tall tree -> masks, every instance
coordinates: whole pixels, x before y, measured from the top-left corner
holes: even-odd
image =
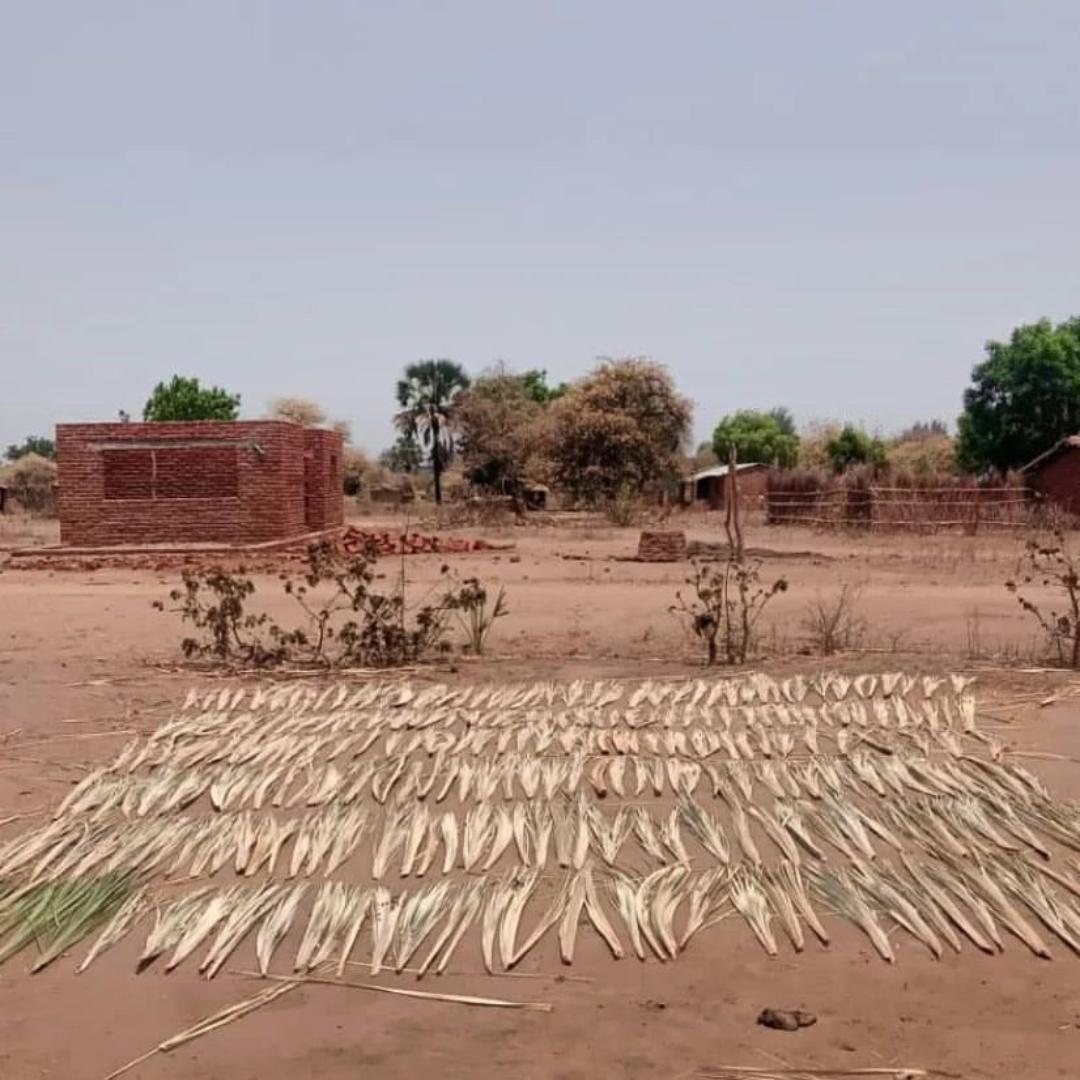
[[[565,395],[570,389],[570,384],[562,382],[550,387],[547,382],[547,371],[542,369],[531,369],[524,372],[520,377],[528,393],[533,400],[542,405],[547,404]]]
[[[770,410],[767,415],[775,420],[783,434],[793,436],[797,435],[795,420],[792,414],[788,408],[784,406],[777,406]]]
[[[53,440],[43,436],[29,436],[20,444],[12,444],[7,447],[5,456],[12,462],[31,454],[50,460],[55,460],[56,454],[55,444]]]
[[[231,394],[219,387],[202,387],[198,379],[175,375],[169,383],[159,383],[154,389],[143,410],[143,419],[147,421],[164,421],[235,420],[239,413],[240,395]]]
[[[269,418],[288,421],[304,427],[316,427],[329,428],[342,436],[343,441],[347,446],[352,440],[351,424],[346,420],[329,421],[325,410],[317,403],[309,399],[297,396],[287,396],[273,399],[270,403],[268,411]]]
[[[1025,465],[1064,437],[1080,433],[1080,316],[1055,326],[1045,319],[1015,328],[1008,342],[988,341],[985,360],[972,369],[972,384],[964,393],[964,411],[959,420],[957,447],[959,465],[973,471],[991,469],[1003,471]]]
[[[864,464],[872,466],[875,470],[883,468],[887,465],[885,445],[881,439],[871,436],[864,431],[852,425],[848,424],[826,444],[826,452],[834,472],[841,473],[851,466]]]
[[[715,453],[721,462],[727,462],[733,446],[740,462],[750,463],[773,464],[789,468],[797,463],[799,451],[799,438],[793,431],[793,421],[786,409],[780,408],[767,412],[741,410],[724,418],[715,428],[712,444]]]
[[[673,478],[680,468],[680,454],[690,429],[692,414],[691,403],[678,393],[666,367],[641,358],[604,361],[553,405],[551,449],[556,481],[574,496],[593,503],[611,501],[624,494],[637,494],[647,485]]]
[[[428,359],[408,365],[397,385],[396,396],[401,410],[394,420],[402,433],[417,439],[428,449],[433,473],[435,497],[437,504],[442,502],[441,477],[452,452],[454,408],[457,398],[469,385],[469,379],[460,365],[450,359]]]
[[[524,480],[532,473],[544,443],[542,425],[547,415],[546,398],[538,397],[529,381],[530,372],[519,376],[500,366],[479,376],[460,397],[455,407],[460,448],[470,481],[480,487],[506,494],[517,495]]]
[[[317,427],[326,423],[327,418],[325,410],[315,402],[302,397],[291,396],[275,398],[271,402],[269,408],[269,416],[274,419],[286,420],[307,427]]]

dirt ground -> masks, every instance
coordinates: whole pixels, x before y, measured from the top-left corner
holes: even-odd
[[[768,959],[744,927],[731,920],[697,939],[676,963],[613,962],[596,938],[583,942],[572,969],[562,969],[550,947],[526,958],[522,968],[539,978],[486,977],[462,957],[437,989],[552,1003],[551,1014],[475,1008],[327,987],[303,987],[244,1020],[133,1069],[130,1077],[175,1078],[413,1077],[432,1072],[447,1077],[579,1078],[614,1077],[677,1079],[721,1065],[835,1068],[916,1066],[966,1078],[1074,1078],[1080,1058],[1080,962],[1059,946],[1052,962],[1039,961],[1013,942],[1003,957],[987,958],[972,950],[939,961],[903,942],[895,968],[882,963],[855,929],[841,927],[832,946]],[[766,670],[839,666],[853,670],[974,670],[981,706],[1002,724],[997,736],[1012,745],[1080,760],[1076,679],[1045,670],[1033,626],[1003,586],[1020,554],[1016,539],[981,537],[837,537],[807,531],[753,529],[748,542],[773,550],[763,569],[790,582],[765,619]],[[179,625],[149,606],[175,583],[176,573],[145,570],[27,571],[9,564],[0,570],[0,840],[31,826],[93,765],[114,755],[131,734],[156,728],[198,677],[177,669]],[[443,680],[700,673],[699,652],[667,611],[688,567],[622,561],[635,547],[637,530],[592,525],[486,532],[515,550],[452,558],[456,570],[506,587],[511,613],[492,633],[490,658],[442,664],[429,675]],[[31,978],[18,958],[0,970],[0,1077],[96,1080],[207,1013],[254,993],[260,985],[224,974],[207,984],[190,971],[133,973],[136,942],[130,939],[80,977],[63,961]],[[831,597],[844,582],[860,588],[859,609],[867,624],[860,653],[824,660],[805,655],[804,607],[817,596]],[[1074,759],[1029,761],[1060,798],[1080,798],[1080,769]],[[795,1033],[773,1032],[754,1025],[763,1006],[810,1009],[819,1023]],[[407,562],[418,593],[437,578],[443,558],[417,555]],[[257,578],[277,615],[288,609],[273,576]],[[690,537],[716,540],[719,522],[698,517]],[[9,529],[0,544],[26,543]],[[413,985],[405,975],[388,978],[391,985]]]

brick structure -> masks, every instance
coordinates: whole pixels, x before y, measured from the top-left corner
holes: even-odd
[[[252,544],[281,540],[343,524],[342,437],[336,432],[307,428],[285,421],[192,422],[69,424],[57,425],[58,501],[62,544],[78,546],[136,545],[185,543]]]
[[[637,557],[639,561],[652,562],[673,562],[682,561],[687,558],[687,545],[685,533],[678,531],[641,531]]]
[[[701,471],[683,479],[680,488],[680,501],[685,505],[703,504],[710,509],[717,510],[725,507],[729,465],[717,465]],[[773,466],[757,463],[743,463],[736,466],[738,475],[737,482],[740,506],[755,506],[763,501],[766,491],[768,478]]]
[[[1049,450],[1024,467],[1022,474],[1025,481],[1042,500],[1060,507],[1070,514],[1080,514],[1080,436],[1071,436],[1062,440]]]

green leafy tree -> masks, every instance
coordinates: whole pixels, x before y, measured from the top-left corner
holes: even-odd
[[[409,474],[414,473],[419,469],[423,461],[423,451],[414,437],[408,434],[401,434],[393,445],[383,450],[379,457],[379,464],[392,472]]]
[[[574,496],[590,503],[609,503],[641,492],[647,485],[670,480],[678,474],[681,464],[681,451],[691,427],[692,404],[678,393],[665,367],[641,358],[604,361],[552,406],[551,454],[556,483]]]
[[[789,468],[797,463],[799,451],[799,437],[793,432],[784,428],[793,427],[790,415],[783,408],[768,412],[743,410],[727,416],[717,426],[713,434],[712,448],[721,462],[728,462],[732,446],[740,462],[769,464]]]
[[[957,449],[960,466],[971,471],[994,469],[1002,472],[1025,465],[1064,437],[1080,433],[1080,316],[1054,326],[1047,319],[1015,328],[1008,342],[989,341],[986,345],[986,359],[972,370],[972,384],[964,393],[964,411],[959,420]]]
[[[562,381],[554,386],[548,386],[546,370],[530,369],[522,374],[520,378],[529,396],[538,404],[545,405],[564,396],[570,389],[570,384]]]
[[[432,468],[436,503],[442,503],[441,477],[453,453],[454,408],[458,397],[469,385],[468,377],[460,365],[450,359],[428,359],[408,365],[397,385],[396,396],[401,410],[394,420],[402,433],[411,437],[428,450]]]
[[[159,383],[154,389],[143,410],[143,420],[148,421],[187,421],[210,420],[230,421],[237,419],[240,403],[240,395],[230,393],[219,387],[203,387],[197,378],[188,378],[176,375],[169,383]]]
[[[854,465],[868,465],[876,469],[884,468],[887,463],[886,447],[882,441],[849,424],[846,426],[826,444],[826,452],[834,471],[839,473]]]
[[[784,435],[794,436],[797,434],[795,422],[794,418],[790,411],[784,406],[778,406],[768,411],[768,415],[776,421]]]
[[[56,460],[56,448],[53,440],[43,436],[28,436],[22,444],[12,444],[7,447],[5,457],[12,462],[31,454],[49,460]]]

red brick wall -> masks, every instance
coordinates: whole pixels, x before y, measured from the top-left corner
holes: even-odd
[[[341,437],[333,432],[310,431],[283,421],[237,421],[133,424],[70,424],[57,426],[61,542],[80,545],[210,542],[223,543],[255,543],[286,538],[310,531],[305,503],[310,488],[319,521],[339,525],[343,516],[341,489]],[[309,481],[305,481],[305,453],[310,441],[320,448],[319,467]]]
[[[305,442],[305,520],[309,531],[321,530],[343,524],[344,518],[343,438],[338,433],[323,429],[308,428],[304,430]]]
[[[1064,447],[1059,453],[1034,470],[1028,477],[1032,487],[1047,501],[1059,506],[1072,514],[1080,514],[1080,448]]]

